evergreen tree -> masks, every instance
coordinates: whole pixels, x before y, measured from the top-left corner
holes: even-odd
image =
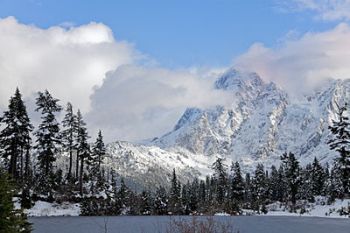
[[[104,157],[106,153],[106,149],[105,145],[103,141],[102,133],[100,130],[93,146],[92,151],[91,158],[89,175],[91,184],[95,184],[95,189],[98,189],[96,190],[91,190],[94,191],[102,191],[104,184],[105,180],[103,176],[103,171],[101,167]]]
[[[199,211],[203,211],[205,210],[207,205],[208,205],[208,199],[206,187],[205,181],[201,180],[200,179],[198,194],[198,207]]]
[[[320,164],[316,157],[315,157],[311,167],[310,176],[311,181],[312,193],[314,195],[323,195],[324,193],[326,181],[326,175],[324,169]]]
[[[83,194],[83,185],[84,167],[86,161],[88,165],[91,165],[92,158],[91,157],[90,147],[88,141],[87,141],[89,137],[87,132],[87,128],[84,126],[86,125],[82,118],[80,111],[78,109],[78,117],[79,121],[78,126],[79,124],[77,139],[77,153],[79,156],[78,161],[80,158],[80,163],[79,184],[79,189],[81,197]]]
[[[328,142],[331,149],[337,151],[340,156],[337,160],[338,160],[340,171],[342,178],[343,189],[346,195],[350,194],[350,123],[349,116],[347,113],[347,105],[340,107],[336,104],[338,108],[336,112],[337,119],[332,121],[332,125],[329,128],[334,137]]]
[[[77,129],[77,120],[75,115],[73,111],[73,107],[71,103],[68,102],[66,108],[66,114],[63,120],[62,124],[64,128],[62,132],[62,139],[64,147],[64,148],[69,154],[69,166],[68,170],[67,179],[70,180],[72,176],[73,157],[73,153],[76,148],[75,147],[75,140]]]
[[[283,165],[279,167],[278,172],[278,184],[279,182],[278,189],[278,201],[282,202],[287,201],[288,187],[287,181],[284,169],[284,167]]]
[[[290,152],[289,154],[285,153],[281,156],[282,164],[284,169],[286,182],[288,190],[288,195],[292,205],[292,212],[296,211],[295,210],[295,206],[297,198],[297,196],[301,183],[300,168],[298,160],[296,159],[294,154]]]
[[[199,182],[197,178],[196,177],[189,188],[189,209],[191,213],[196,212],[198,208],[199,198],[199,192],[200,188],[199,186]]]
[[[181,198],[182,205],[181,210],[181,214],[189,215],[190,211],[190,206],[189,208],[190,202],[190,184],[188,181],[187,184],[183,185],[182,188],[181,193],[182,191]]]
[[[156,215],[166,215],[168,212],[168,199],[166,191],[164,187],[160,186],[156,191],[155,196],[154,207],[154,211]]]
[[[263,164],[258,164],[256,168],[254,178],[252,184],[252,189],[253,209],[259,212],[260,212],[261,209],[265,204],[267,197],[268,189],[266,175]]]
[[[56,120],[55,114],[61,111],[61,106],[57,104],[59,100],[52,97],[50,93],[46,90],[43,92],[38,92],[38,96],[36,102],[37,107],[36,111],[40,111],[42,115],[41,117],[42,121],[40,124],[38,129],[35,133],[37,138],[35,148],[38,152],[38,159],[40,171],[39,172],[39,184],[38,186],[39,192],[43,192],[47,193],[51,191],[49,187],[50,185],[48,181],[53,172],[53,162],[56,160],[55,155],[58,151],[61,140],[60,133],[59,124]]]
[[[80,151],[79,148],[81,142],[81,138],[80,136],[81,132],[83,132],[85,131],[80,129],[82,128],[86,128],[86,124],[83,120],[82,114],[81,113],[79,109],[77,113],[77,117],[76,124],[77,122],[76,129],[76,138],[75,147],[77,148],[75,165],[76,165],[75,171],[75,175],[76,179],[79,179],[80,174],[79,171]]]
[[[179,214],[181,211],[181,185],[177,178],[175,169],[174,168],[171,181],[171,185],[169,199],[169,211],[173,214]]]
[[[343,198],[344,196],[344,186],[343,186],[341,170],[340,166],[337,161],[335,161],[330,173],[330,183],[328,188],[328,192],[330,197],[330,201],[334,201],[336,197],[337,198]]]
[[[96,172],[101,171],[101,165],[103,161],[103,159],[106,153],[106,149],[105,145],[103,141],[103,138],[101,130],[99,130],[98,135],[95,142],[92,150],[93,152],[94,160],[96,161],[97,169],[96,167]]]
[[[241,172],[240,165],[237,161],[236,163],[232,163],[231,168],[232,176],[231,174],[230,185],[230,199],[233,211],[238,212],[240,211],[240,207],[243,201],[244,195],[244,181]]]
[[[120,209],[122,214],[124,215],[129,214],[130,210],[132,194],[128,187],[127,187],[123,178],[122,178],[120,182],[120,189],[119,189],[116,197],[116,201],[117,205]]]
[[[14,193],[14,188],[10,181],[8,176],[4,172],[0,170],[0,232],[7,233],[31,233],[31,224],[27,220],[26,215],[20,210],[15,210],[14,205],[12,201]]]
[[[280,179],[278,170],[277,169],[273,164],[271,167],[271,173],[269,181],[269,191],[270,189],[269,195],[272,201],[278,201],[279,199],[279,194],[281,187]]]
[[[227,177],[226,168],[223,162],[223,159],[221,158],[217,158],[217,160],[213,163],[212,167],[214,171],[214,177],[216,185],[215,187],[216,199],[216,200],[219,205],[223,204],[226,197],[227,183]]]
[[[209,177],[211,176],[206,176],[205,186],[206,188],[206,197],[208,205],[211,206],[213,203],[215,188],[215,180],[213,176]]]
[[[8,110],[4,112],[3,117],[1,117],[1,121],[4,125],[4,126],[0,133],[0,146],[2,149],[1,155],[4,159],[7,168],[9,173],[12,177],[16,179],[29,176],[29,165],[30,161],[29,154],[31,139],[30,134],[33,129],[33,127],[30,122],[25,105],[22,99],[19,89],[17,88],[13,97],[11,97],[9,101]]]
[[[244,203],[248,203],[247,204],[246,208],[251,208],[252,198],[252,183],[250,173],[246,173],[245,178],[244,195]]]
[[[151,194],[149,191],[142,191],[141,195],[140,196],[140,202],[139,213],[142,215],[150,215],[152,212],[152,202],[153,202]]]
[[[313,202],[314,200],[314,190],[313,173],[312,175],[313,169],[313,165],[309,164],[307,164],[305,168],[306,169],[301,169],[300,176],[301,174],[301,185],[299,190],[301,199],[306,200]]]

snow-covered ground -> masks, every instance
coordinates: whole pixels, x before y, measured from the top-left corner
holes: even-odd
[[[296,213],[291,213],[287,210],[284,207],[284,206],[279,203],[275,203],[268,205],[269,212],[265,215],[270,216],[297,216],[314,217],[318,217],[341,218],[349,218],[349,216],[340,215],[339,211],[342,207],[347,208],[350,204],[350,199],[346,199],[342,200],[340,199],[336,199],[335,202],[330,205],[326,205],[326,199],[323,197],[316,197],[315,199],[315,203],[308,203],[306,206],[305,210],[306,212],[301,214],[299,209]]]
[[[338,212],[342,207],[347,208],[350,204],[350,199],[343,199],[345,200],[337,199],[333,204],[329,205],[325,204],[327,200],[323,197],[316,197],[315,203],[310,203],[306,204],[305,213],[300,214],[300,210],[297,210],[297,213],[290,213],[282,204],[277,202],[269,205],[267,207],[269,211],[265,216],[292,216],[315,217],[340,218],[349,218],[349,216],[341,216],[339,212]],[[80,204],[64,203],[60,204],[44,202],[45,201],[39,201],[30,209],[24,211],[30,216],[36,217],[45,216],[79,216],[80,212]],[[244,210],[244,215],[254,215],[254,213],[250,210]],[[229,216],[229,214],[225,213],[218,213],[214,216]],[[18,204],[15,206],[19,206]]]
[[[50,203],[42,201],[37,201],[34,206],[30,209],[24,211],[29,215],[27,216],[37,216],[35,217],[42,216],[79,216],[80,212],[80,206],[79,204],[67,203],[58,204],[54,203]]]

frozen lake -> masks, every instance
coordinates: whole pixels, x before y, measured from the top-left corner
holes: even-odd
[[[34,228],[34,233],[104,233],[105,221],[108,228],[108,233],[160,233],[165,232],[166,227],[171,220],[170,216],[122,216],[118,217],[38,217],[30,218]],[[231,222],[235,230],[239,230],[240,233],[350,233],[350,219],[321,218],[313,217],[298,217],[266,216],[243,216],[235,217],[215,216],[215,220],[222,222]],[[190,220],[193,218],[188,216],[180,218]]]

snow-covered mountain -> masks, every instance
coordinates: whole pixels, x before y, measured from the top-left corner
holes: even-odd
[[[171,132],[143,144],[136,144],[124,142],[111,143],[108,147],[108,157],[107,166],[112,167],[121,175],[143,185],[166,184],[170,177],[173,168],[175,168],[183,181],[198,176],[202,177],[211,172],[210,166],[217,157],[225,157],[227,165],[234,161],[239,161],[246,171],[253,169],[257,163],[262,163],[267,167],[279,162],[280,155],[287,151],[291,151],[299,157],[302,164],[308,163],[316,156],[324,163],[332,161],[335,155],[328,147],[327,142],[329,135],[328,126],[335,115],[336,103],[342,104],[350,102],[350,80],[330,80],[310,94],[297,98],[292,98],[282,89],[272,82],[266,83],[255,73],[241,73],[234,69],[230,69],[215,81],[215,88],[229,92],[232,96],[232,103],[228,106],[218,106],[208,109],[188,108],[179,120]]]

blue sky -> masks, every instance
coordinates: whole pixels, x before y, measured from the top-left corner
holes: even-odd
[[[271,48],[290,31],[295,31],[301,34],[310,31],[322,31],[335,26],[337,22],[315,20],[312,13],[308,11],[296,12],[283,12],[279,9],[280,1],[272,0],[179,0],[175,1],[165,0],[127,0],[123,1],[113,0],[98,1],[88,0],[0,0],[0,17],[14,16],[22,23],[35,25],[42,28],[46,28],[64,23],[71,23],[77,26],[94,21],[104,23],[112,29],[117,40],[125,40],[134,44],[136,49],[156,60],[161,65],[167,67],[210,66],[226,66],[231,63],[233,58],[244,52],[255,42],[261,42]]]
[[[92,131],[103,130],[107,140],[138,140],[159,136],[171,130],[187,107],[208,108],[231,103],[232,96],[214,88],[214,83],[224,70],[233,67],[241,71],[256,72],[266,82],[272,81],[292,95],[311,91],[325,80],[331,78],[350,79],[350,24],[350,0],[157,0],[94,1],[86,0],[0,0],[0,109],[6,108],[9,97],[18,86],[29,105],[33,108],[36,91],[47,89],[64,104],[68,101],[81,110]]]

